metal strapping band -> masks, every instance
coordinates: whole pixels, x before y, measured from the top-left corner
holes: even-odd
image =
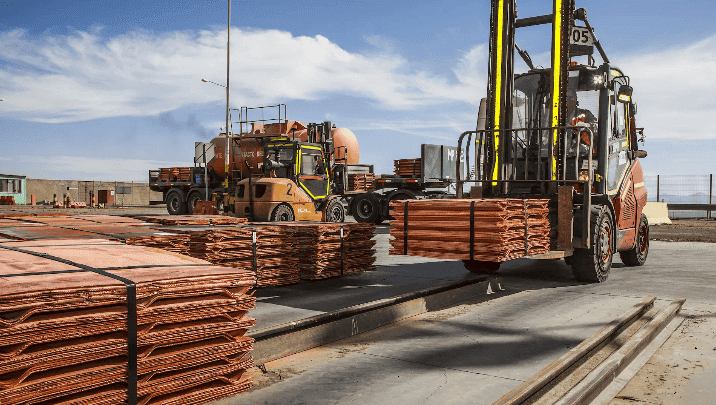
[[[469,250],[470,254],[469,256],[471,261],[474,260],[474,224],[475,226],[474,220],[474,216],[475,200],[471,201],[470,214],[470,245]]]
[[[525,256],[528,256],[529,245],[528,244],[528,226],[529,228],[528,221],[529,216],[528,218],[527,203],[527,199],[523,200],[524,206],[525,226],[525,240],[524,244],[525,248]]]
[[[79,228],[69,226],[53,225],[47,225],[49,226],[65,229],[72,230],[89,233],[107,237],[120,240],[122,242],[126,242],[124,241],[128,238],[124,237],[118,236],[97,231],[87,230]]]
[[[341,275],[345,274],[344,273],[344,260],[345,256],[344,249],[344,229],[342,225],[340,227],[341,253]]]
[[[253,259],[252,260],[253,270],[255,274],[255,283],[254,287],[256,288],[258,283],[258,276],[257,253],[257,236],[256,229],[252,227],[252,255]]]
[[[409,201],[405,200],[404,215],[404,230],[403,234],[404,238],[404,255],[408,255],[408,217],[409,205]]]
[[[126,285],[127,295],[127,341],[128,385],[127,389],[128,405],[137,405],[137,314],[136,291],[136,284],[132,281],[123,277],[98,269],[54,256],[46,254],[8,246],[0,246],[3,249],[15,251],[77,267],[87,272],[93,272],[116,280],[122,282]],[[28,273],[26,274],[0,275],[0,277],[6,277],[28,275],[34,275],[34,273]],[[55,274],[65,272],[81,272],[76,270],[61,271],[55,272]],[[53,274],[48,271],[41,274]]]

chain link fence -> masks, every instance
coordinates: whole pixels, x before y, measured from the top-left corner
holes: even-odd
[[[714,185],[713,174],[708,174],[704,175],[660,175],[644,176],[645,187],[647,188],[648,196],[648,201],[657,202],[664,202],[668,204],[712,204],[716,203],[716,199],[714,195]],[[690,218],[709,217],[714,214],[713,212],[701,211],[681,211],[669,210],[669,216],[673,218]]]

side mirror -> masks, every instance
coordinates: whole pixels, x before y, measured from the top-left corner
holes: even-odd
[[[633,87],[626,85],[622,85],[619,90],[618,97],[618,101],[622,103],[630,103],[633,91]]]
[[[646,158],[647,156],[647,151],[643,150],[635,150],[634,153],[634,157],[637,158]]]

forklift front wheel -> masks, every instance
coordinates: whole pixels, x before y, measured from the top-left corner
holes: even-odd
[[[500,262],[494,262],[475,260],[462,260],[463,263],[466,269],[472,273],[479,274],[492,274],[496,273],[499,269],[501,264]]]
[[[292,208],[287,204],[280,204],[272,210],[271,218],[271,222],[275,222],[294,221],[295,217]]]

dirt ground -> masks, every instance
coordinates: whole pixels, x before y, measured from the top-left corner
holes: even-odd
[[[703,306],[698,309],[684,310],[681,315],[684,319],[681,325],[613,400],[610,405],[644,404],[649,405],[665,404],[674,405],[711,405],[715,403],[713,387],[716,373],[716,320],[713,306]]]
[[[653,240],[683,242],[707,242],[716,243],[716,219],[713,218],[709,219],[701,218],[699,219],[673,219],[672,224],[654,225],[650,225],[650,239]]]

